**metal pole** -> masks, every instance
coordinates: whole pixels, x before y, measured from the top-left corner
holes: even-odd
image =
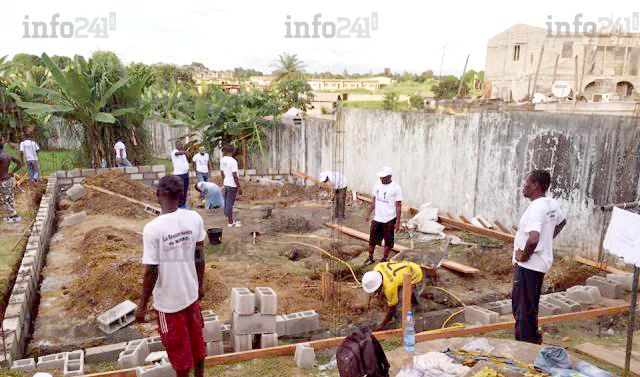
[[[443,51],[442,55],[440,71],[439,75],[439,79],[443,78],[442,77],[442,69],[444,57],[445,49],[446,46],[443,46]]]
[[[627,336],[626,352],[625,357],[625,361],[624,376],[629,376],[629,372],[631,359],[631,355],[633,342],[633,334],[635,326],[636,308],[637,297],[638,283],[638,278],[640,274],[640,268],[634,265],[634,271],[632,289],[632,299],[630,308],[629,313],[629,318]]]

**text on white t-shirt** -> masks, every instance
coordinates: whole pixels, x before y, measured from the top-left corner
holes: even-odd
[[[206,153],[199,153],[195,154],[192,160],[192,161],[196,163],[196,171],[199,172],[204,173],[208,173],[209,154],[205,152]]]
[[[402,201],[402,192],[401,188],[397,183],[392,181],[391,183],[385,185],[378,181],[373,188],[372,194],[375,198],[375,206],[374,221],[382,223],[386,223],[396,218],[396,202]]]
[[[223,185],[229,187],[237,187],[233,175],[234,171],[236,174],[238,171],[238,163],[233,157],[229,156],[224,156],[221,160],[220,164],[221,170],[224,174],[224,180]]]

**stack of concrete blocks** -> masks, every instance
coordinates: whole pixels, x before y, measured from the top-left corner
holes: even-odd
[[[167,360],[162,360],[151,368],[137,367],[136,370],[136,377],[176,377],[177,375],[171,364]]]
[[[624,289],[622,285],[617,281],[606,278],[599,276],[590,276],[586,281],[586,286],[593,286],[598,288],[601,295],[607,298],[616,299],[624,297]]]
[[[315,360],[315,352],[313,348],[310,344],[306,343],[296,344],[296,347],[294,357],[294,362],[299,368],[303,368],[307,369],[313,367]]]
[[[466,306],[465,311],[465,322],[472,324],[479,323],[483,325],[497,322],[499,317],[499,313],[490,310],[479,306],[472,305],[470,306]]]
[[[84,350],[76,350],[71,352],[67,352],[64,359],[64,367],[63,376],[82,376],[84,367]]]
[[[6,346],[5,353],[0,348],[0,367],[11,367],[11,361],[19,359],[25,344],[25,338],[30,333],[31,313],[48,244],[53,228],[55,219],[55,209],[58,191],[58,180],[52,175],[48,180],[45,192],[41,199],[22,260],[11,293],[4,315],[4,334],[1,335]]]
[[[75,184],[79,184],[84,182],[85,178],[109,172],[115,172],[127,175],[130,179],[139,181],[150,186],[157,185],[159,179],[166,175],[166,167],[163,165],[148,165],[150,166],[126,167],[105,168],[91,169],[77,169],[66,171],[57,171],[56,176],[59,180],[59,184],[65,188],[67,188]]]
[[[156,336],[147,338],[146,339],[148,346],[150,352],[157,352],[164,351],[165,349],[160,336]]]
[[[125,350],[128,342],[121,342],[119,343],[110,344],[102,346],[94,347],[85,349],[85,359],[86,363],[91,364],[100,362],[113,361],[117,360],[121,352]]]
[[[601,300],[601,296],[600,291],[597,287],[591,286],[578,286],[580,285],[571,287],[566,290],[567,297],[581,304],[589,305],[599,303]]]
[[[52,370],[50,369],[62,370],[64,369],[67,352],[53,354],[42,356],[38,358],[37,367],[38,370]]]
[[[231,299],[231,310],[232,344],[234,352],[246,351],[252,349],[254,336],[265,334],[264,345],[274,344],[274,336],[277,341],[276,326],[277,296],[271,288],[261,287],[256,289],[255,294],[246,288],[232,288]],[[258,302],[258,312],[256,312],[256,297]]]
[[[27,372],[36,370],[36,363],[34,358],[30,358],[28,359],[15,360],[12,365],[11,369],[18,370],[22,372]]]
[[[118,366],[122,369],[131,368],[144,365],[144,361],[149,354],[149,350],[148,343],[146,338],[129,342],[125,350],[120,353],[118,360]]]
[[[97,324],[99,329],[107,334],[111,334],[120,329],[132,323],[135,319],[135,312],[137,305],[129,300],[126,300],[104,313],[97,317]]]
[[[560,308],[560,312],[563,313],[576,312],[581,310],[581,306],[580,303],[572,299],[567,296],[566,292],[557,292],[555,293],[548,294],[541,296],[540,301],[542,302],[549,303],[555,305]]]
[[[224,353],[224,348],[222,334],[222,324],[219,317],[211,310],[202,310],[202,316],[204,323],[203,335],[206,346],[207,356],[218,355]]]
[[[613,273],[611,273],[606,275],[606,278],[615,281],[622,285],[623,289],[626,291],[632,291],[633,287],[633,274]],[[639,284],[637,289],[640,291],[640,284]]]
[[[512,313],[512,301],[509,299],[505,299],[507,300],[503,300],[487,303],[481,305],[486,309],[499,313],[499,315]]]
[[[314,332],[320,330],[320,325],[318,313],[313,310],[292,313],[276,316],[276,331],[279,336],[297,336],[306,335]]]

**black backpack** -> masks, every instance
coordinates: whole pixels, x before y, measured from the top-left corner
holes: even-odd
[[[343,341],[336,354],[337,363],[340,374],[340,377],[389,377],[389,363],[380,344],[369,329],[364,328],[356,330]]]

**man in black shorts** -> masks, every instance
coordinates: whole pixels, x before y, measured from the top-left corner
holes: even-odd
[[[369,257],[366,264],[371,264],[375,262],[374,253],[376,245],[381,245],[381,241],[384,240],[384,254],[381,260],[383,262],[388,260],[389,254],[394,244],[394,232],[399,230],[401,214],[402,191],[400,186],[391,180],[392,171],[390,167],[385,166],[376,174],[381,180],[375,184],[372,192],[373,198],[367,217],[368,222],[373,211],[374,215],[372,223],[371,221],[369,248]]]

